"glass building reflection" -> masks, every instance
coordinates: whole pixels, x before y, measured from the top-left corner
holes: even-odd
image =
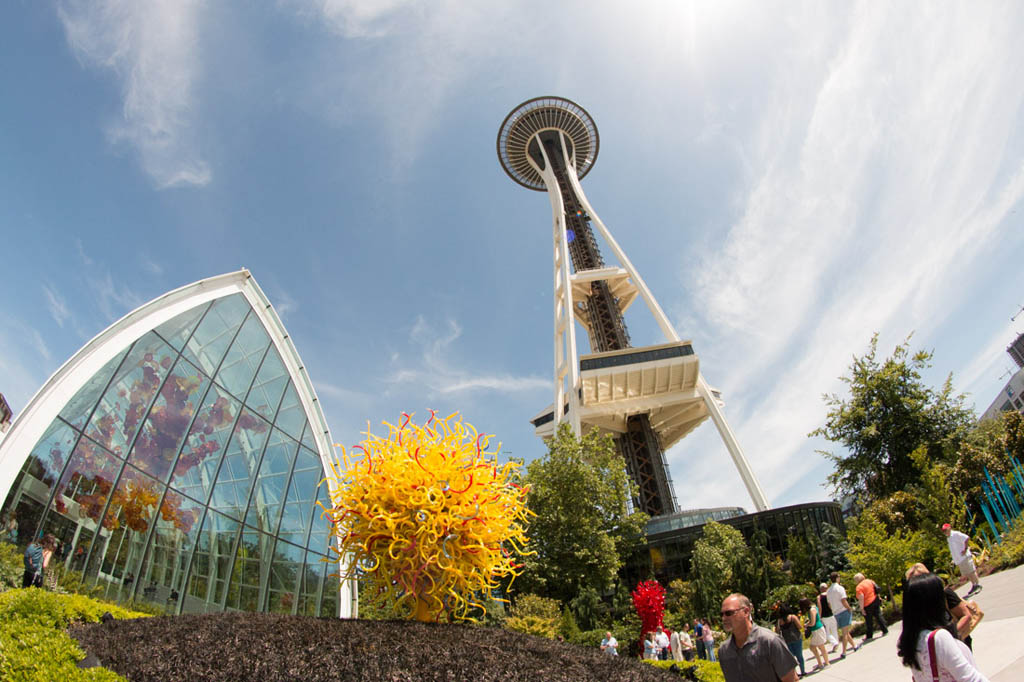
[[[17,519],[19,545],[40,533],[51,533],[63,543],[60,558],[70,570],[81,571],[86,581],[102,586],[105,599],[150,601],[173,613],[235,610],[349,616],[355,603],[350,590],[339,585],[337,560],[329,560],[330,529],[316,502],[330,506],[323,473],[330,437],[303,366],[273,310],[246,270],[173,291],[119,321],[71,359],[39,393],[0,445],[0,494],[14,474],[1,511]],[[99,355],[110,356],[98,370],[85,377],[79,367]],[[166,318],[149,328],[145,320]]]

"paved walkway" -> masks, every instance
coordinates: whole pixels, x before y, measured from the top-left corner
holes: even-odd
[[[983,591],[974,597],[985,613],[985,617],[972,634],[975,663],[991,682],[1019,682],[1024,679],[1024,573],[1024,565],[1013,569],[982,578]],[[896,653],[897,640],[902,626],[897,622],[883,639],[876,636],[874,640],[844,660],[839,660],[837,653],[831,657],[832,666],[807,677],[810,682],[886,682],[912,679],[909,670],[903,667]],[[809,673],[815,661],[809,650],[805,650],[805,663]],[[957,590],[962,597],[970,586],[963,586]],[[854,638],[859,643],[862,638]]]

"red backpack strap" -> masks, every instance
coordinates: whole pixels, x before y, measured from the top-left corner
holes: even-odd
[[[927,636],[927,641],[929,657],[933,682],[939,682],[939,671],[935,649],[934,638],[938,630],[934,630]]]

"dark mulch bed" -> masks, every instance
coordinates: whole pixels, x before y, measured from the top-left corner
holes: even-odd
[[[105,667],[116,671],[132,681],[209,680],[300,680],[304,682],[357,680],[397,682],[414,681],[572,681],[590,680],[636,682],[679,680],[678,676],[629,659],[605,656],[600,651],[494,628],[395,621],[338,620],[279,615],[226,613],[138,619],[72,626],[70,634]]]

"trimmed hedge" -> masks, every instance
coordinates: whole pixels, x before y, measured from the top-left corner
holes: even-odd
[[[35,588],[22,589],[18,588],[0,594],[0,680],[33,682],[43,680],[89,680],[112,681],[125,679],[111,671],[103,668],[78,669],[77,664],[86,655],[65,630],[72,622],[98,622],[103,614],[108,612],[118,619],[136,618],[146,615],[79,595],[62,595]]]
[[[697,659],[691,662],[679,662],[670,660],[666,661],[656,660],[644,660],[645,663],[664,670],[670,670],[674,664],[678,667],[680,676],[684,678],[689,670],[693,670],[695,674],[696,678],[699,682],[725,682],[724,674],[719,663],[700,659]]]

